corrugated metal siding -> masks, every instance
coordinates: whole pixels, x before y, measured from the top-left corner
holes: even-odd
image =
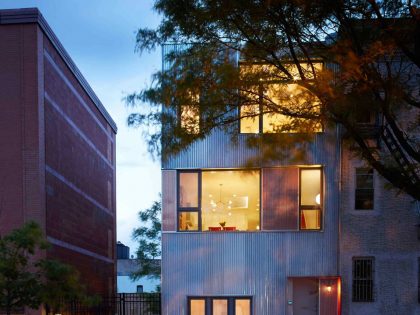
[[[176,196],[176,175],[177,177],[176,171],[164,170],[162,173],[162,231],[176,231],[177,229],[176,213],[177,209]]]
[[[334,279],[320,279],[319,291],[320,297],[320,315],[335,315],[339,314],[339,296],[338,298],[339,290],[339,279],[338,278]],[[330,287],[332,291],[328,291],[327,287]]]
[[[195,142],[186,150],[176,156],[162,163],[162,169],[217,168],[240,168],[247,164],[251,158],[262,155],[262,150],[258,148],[249,148],[246,142],[248,137],[254,137],[256,135],[238,134],[234,142],[232,142],[231,137],[220,130],[216,130],[205,139]],[[305,147],[306,156],[299,164],[326,164],[330,162],[333,157],[328,154],[335,154],[335,143],[334,141],[335,133],[334,129],[327,132],[316,134],[313,141],[301,145]],[[288,157],[274,162],[266,163],[261,163],[261,167],[293,165],[297,164],[292,155]]]
[[[263,199],[263,215],[262,230],[298,230],[298,217],[299,201],[298,197],[299,191],[299,168],[295,167],[289,168],[273,168],[263,169],[262,175]]]
[[[187,295],[253,295],[254,307],[254,314],[258,315],[277,314],[286,314],[286,282],[288,276],[326,276],[336,274],[337,257],[336,244],[327,244],[330,232],[319,233],[315,232],[275,233],[266,232],[252,233],[236,233],[163,233],[162,282],[162,296],[163,314],[167,315],[186,314],[187,300]]]

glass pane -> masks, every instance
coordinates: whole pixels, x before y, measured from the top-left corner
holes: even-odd
[[[205,300],[203,299],[191,299],[190,302],[190,311],[191,309],[190,315],[205,315]]]
[[[301,190],[301,205],[308,206],[316,206],[320,205],[322,201],[321,194],[321,169],[301,169],[301,180],[300,184]]]
[[[368,168],[356,168],[356,187],[360,189],[364,188],[367,189],[373,189],[373,170]]]
[[[213,299],[213,315],[227,315],[228,313],[228,300],[224,299]]]
[[[374,199],[373,201],[374,195],[374,190],[372,189],[356,189],[355,194],[355,209],[365,210],[369,210],[374,208]]]
[[[240,123],[240,132],[243,133],[259,133],[259,106],[260,105],[257,104],[253,105],[249,105],[241,106],[241,111],[240,116],[242,117]],[[250,117],[245,117],[247,116],[252,116]]]
[[[179,173],[179,206],[182,208],[194,208],[198,207],[198,173]]]
[[[251,313],[251,301],[248,299],[236,299],[235,302],[235,315],[250,315]]]
[[[181,105],[181,127],[186,130],[186,132],[193,134],[198,134],[200,130],[200,126],[199,125],[200,121],[199,110],[198,106],[187,105],[183,105],[182,107]]]
[[[198,212],[180,212],[179,215],[179,230],[184,231],[197,231],[198,229]]]
[[[292,83],[290,84],[270,84],[265,93],[264,104],[263,127],[263,133],[283,132],[287,133],[306,132],[322,132],[322,126],[319,121],[313,120],[292,118],[289,116],[278,113],[278,111],[291,110],[291,112],[306,113],[318,113],[320,109],[319,104],[319,100],[310,92],[297,84]],[[281,106],[277,111],[276,106]]]
[[[202,231],[252,231],[259,230],[260,222],[260,175],[259,171],[204,171],[202,174],[202,202],[201,206],[202,214]]]
[[[300,228],[303,229],[317,230],[321,228],[321,211],[319,210],[301,210],[301,213]]]

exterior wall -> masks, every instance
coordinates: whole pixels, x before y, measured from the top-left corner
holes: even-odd
[[[412,315],[420,313],[420,305],[418,301],[418,278],[420,250],[420,242],[418,238],[418,228],[419,218],[416,212],[415,205],[410,198],[405,195],[397,195],[397,191],[384,188],[386,181],[377,174],[374,174],[374,210],[354,210],[355,167],[363,167],[363,163],[352,157],[350,150],[343,150],[342,165],[342,199],[340,209],[340,274],[342,278],[342,315],[368,314],[377,315],[396,314],[403,314]],[[358,256],[369,256],[374,257],[374,302],[352,302],[352,258]]]
[[[334,130],[316,136],[314,142],[308,145],[308,153],[301,165],[322,165],[324,174],[324,214],[322,231],[273,231],[217,233],[207,232],[176,232],[177,217],[176,208],[176,169],[241,168],[250,157],[254,156],[257,150],[249,150],[245,145],[245,135],[238,135],[240,141],[236,147],[232,145],[228,136],[218,132],[204,140],[192,145],[189,150],[163,164],[162,192],[163,204],[162,267],[162,297],[163,315],[186,314],[187,296],[219,296],[227,295],[238,296],[249,295],[253,296],[253,315],[274,314],[290,314],[292,309],[288,302],[289,290],[287,284],[289,277],[325,277],[338,275],[338,234],[339,156],[339,144]],[[290,161],[284,160],[274,164],[260,166],[291,166],[296,164]],[[264,204],[262,204],[262,216],[264,216]],[[337,305],[329,302],[335,310]]]
[[[160,280],[147,277],[142,277],[138,280],[134,280],[130,279],[131,273],[137,271],[140,266],[138,260],[134,259],[117,259],[117,293],[137,293],[137,285],[143,285],[143,292],[156,292],[156,288],[160,285]],[[160,264],[160,261],[156,261],[157,264]]]
[[[38,105],[40,100],[39,93],[43,86],[43,76],[37,71],[42,62],[38,57],[38,41],[42,35],[34,25],[0,25],[0,42],[8,44],[0,47],[0,106],[2,115],[0,115],[0,163],[0,233],[4,234],[17,227],[29,220],[37,220],[41,226],[45,226],[45,202],[43,197],[44,193],[44,174],[43,170],[45,161],[43,148],[44,144],[43,111]]]
[[[5,233],[29,220],[35,220],[42,226],[52,247],[44,255],[73,265],[81,272],[81,276],[92,292],[104,295],[114,294],[116,287],[115,245],[116,223],[115,180],[115,140],[116,126],[51,30],[38,10],[34,9],[0,10],[0,42],[7,42],[0,48],[0,106],[2,113],[0,120],[0,151],[0,234]]]
[[[114,183],[115,157],[112,153],[115,142],[115,134],[107,128],[107,123],[92,101],[58,54],[47,37],[44,37],[44,47],[43,51],[45,82],[44,96],[46,140],[46,178],[47,196],[46,201],[47,223],[46,233],[50,241],[61,248],[59,257],[67,261],[72,261],[82,273],[82,278],[88,279],[93,291],[105,295],[112,294],[116,285],[114,273],[115,245],[115,212]],[[78,257],[83,252],[86,257],[82,260],[70,259],[74,251]],[[97,272],[91,273],[93,265],[97,266]],[[56,250],[48,256],[55,257]]]

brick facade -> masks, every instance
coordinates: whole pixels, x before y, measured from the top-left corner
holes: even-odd
[[[78,269],[91,292],[103,295],[113,294],[115,290],[115,250],[116,224],[115,181],[115,142],[116,126],[59,42],[37,9],[0,10],[0,42],[8,45],[0,45],[0,106],[2,113],[0,117],[0,193],[0,233],[4,234],[30,220],[36,220],[43,228],[46,236],[52,245],[48,252],[38,254],[74,265]]]

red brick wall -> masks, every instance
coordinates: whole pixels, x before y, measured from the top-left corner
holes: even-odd
[[[25,25],[0,25],[0,42],[8,45],[1,45],[0,54],[0,134],[0,233],[5,233],[29,220],[34,220],[43,226],[45,225],[44,169],[43,140],[43,116],[42,109],[38,106],[39,100],[39,91],[42,87],[42,79],[39,75],[38,69],[41,62],[37,53],[39,46],[40,33],[38,28],[34,23]]]
[[[0,233],[4,234],[30,220],[35,220],[45,228],[46,234],[55,245],[48,252],[48,257],[60,259],[77,267],[82,274],[82,278],[94,292],[101,294],[112,294],[115,289],[115,153],[115,135],[102,115],[38,25],[33,23],[26,24],[0,25],[0,42],[8,44],[0,46],[0,133]]]
[[[115,146],[115,136],[99,111],[65,64],[47,38],[44,38],[45,107],[46,153],[46,186],[47,236],[62,243],[48,253],[48,257],[56,257],[74,265],[82,272],[82,277],[96,293],[107,294],[115,288],[115,267],[113,263],[115,252],[115,157],[112,153]],[[81,255],[80,250],[88,251]],[[91,256],[98,255],[99,259]]]

